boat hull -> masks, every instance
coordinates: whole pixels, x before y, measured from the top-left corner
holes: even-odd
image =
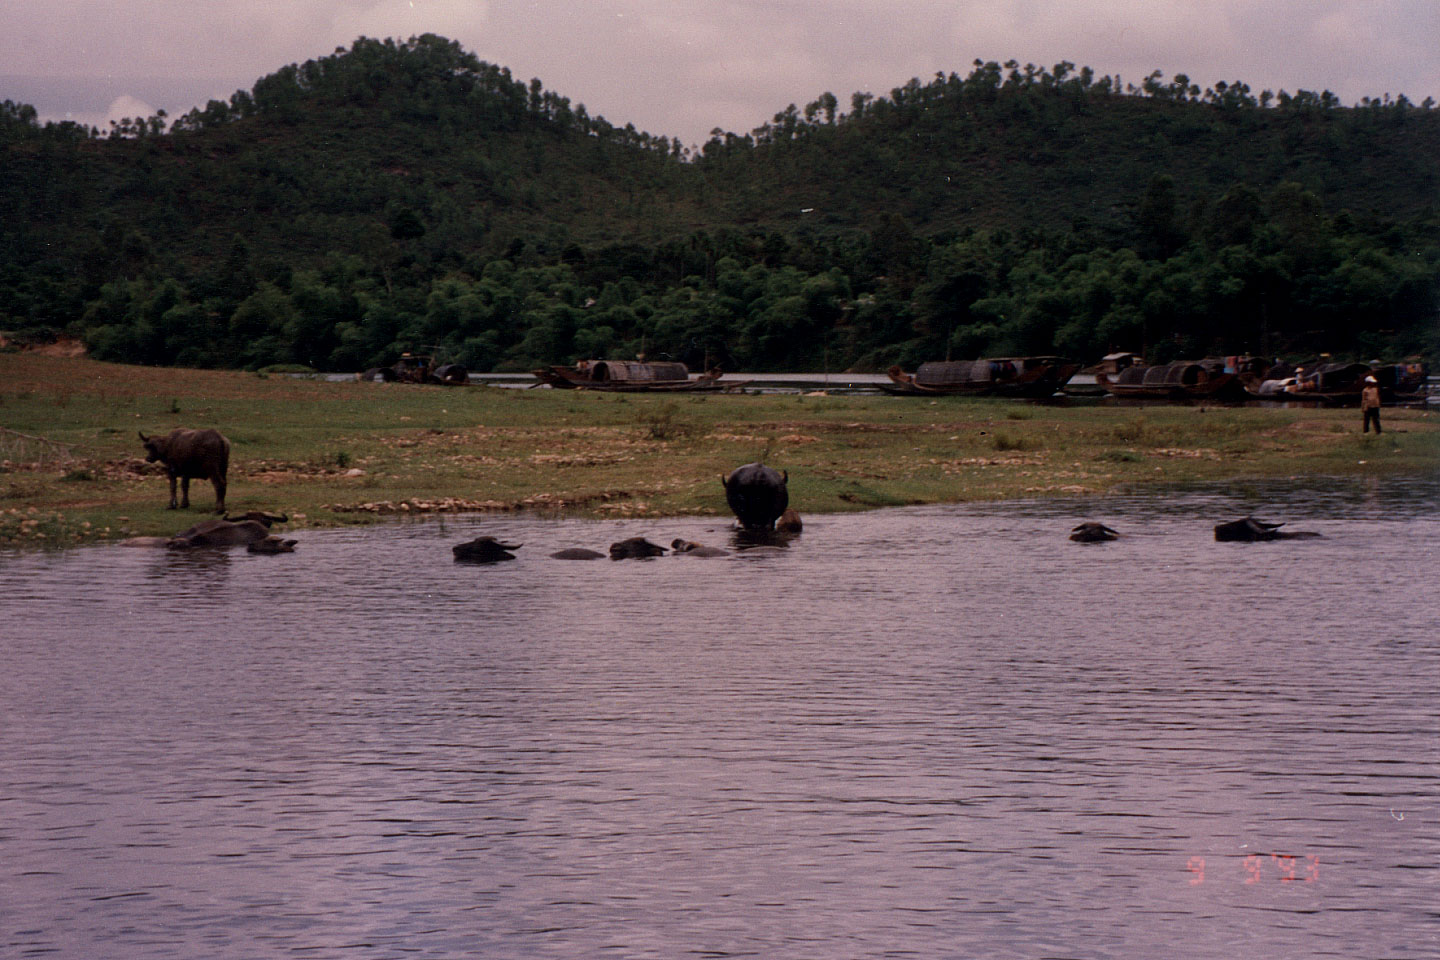
[[[907,374],[897,366],[886,372],[891,382],[878,384],[881,391],[898,396],[991,396],[1011,398],[1045,399],[1054,395],[1081,369],[1080,363],[1059,358],[1000,358],[969,363],[951,364],[925,364],[914,374]],[[962,376],[944,380],[927,380],[924,375],[927,367],[948,367],[960,369]],[[1013,376],[990,376],[996,365],[1010,364],[1016,371]],[[963,376],[965,366],[979,371],[982,375]]]
[[[585,372],[572,367],[552,366],[532,371],[538,380],[555,388],[589,390],[607,392],[683,392],[724,391],[743,386],[744,382],[722,380],[718,372],[703,374],[697,377],[681,379],[632,380],[622,379],[597,379],[587,376]]]
[[[1113,383],[1103,374],[1096,374],[1096,382],[1113,396],[1124,398],[1144,398],[1178,400],[1188,399],[1239,400],[1245,397],[1244,387],[1235,376],[1223,374],[1202,384],[1188,385],[1130,385]]]

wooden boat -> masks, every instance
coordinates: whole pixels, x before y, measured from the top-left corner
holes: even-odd
[[[1385,403],[1404,402],[1424,399],[1428,370],[1423,363],[1375,364],[1356,363],[1311,363],[1293,367],[1280,363],[1270,368],[1263,380],[1252,378],[1244,383],[1248,394],[1259,399],[1293,402],[1307,402],[1332,406],[1358,406],[1366,377],[1375,377]]]
[[[1429,367],[1416,357],[1402,362],[1391,364],[1372,365],[1372,373],[1377,379],[1381,390],[1382,398],[1385,402],[1403,402],[1426,401],[1429,395]]]
[[[990,395],[1012,397],[1046,398],[1055,395],[1079,370],[1082,364],[1065,358],[1049,356],[991,358],[969,361],[922,362],[914,374],[907,374],[897,365],[887,371],[891,383],[879,385],[882,390],[893,395]]]
[[[1291,402],[1304,402],[1335,406],[1358,405],[1365,377],[1371,374],[1371,366],[1361,363],[1325,363],[1313,362],[1292,367],[1287,364],[1277,364],[1271,367],[1262,378],[1250,377],[1245,380],[1246,393],[1255,398]]]
[[[469,383],[468,371],[463,365],[456,363],[437,364],[432,356],[405,352],[392,366],[372,368],[356,375],[357,379],[364,381],[374,381],[450,385],[464,385]]]
[[[581,389],[623,392],[666,392],[721,391],[743,386],[743,382],[723,381],[721,371],[713,369],[692,378],[684,363],[601,360],[581,362],[572,367],[557,365],[532,371],[541,382],[560,389]]]
[[[1102,372],[1096,374],[1096,381],[1113,396],[1164,399],[1198,399],[1217,400],[1241,399],[1246,395],[1238,373],[1227,372],[1225,361],[1217,358],[1208,358],[1200,361],[1180,361],[1154,366],[1131,365],[1113,375]]]
[[[1098,363],[1080,370],[1081,374],[1094,375],[1105,374],[1113,380],[1116,375],[1123,370],[1133,366],[1145,366],[1145,361],[1140,354],[1127,351],[1121,351],[1108,354]]]

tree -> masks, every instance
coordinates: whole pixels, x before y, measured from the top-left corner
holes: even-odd
[[[1176,190],[1174,178],[1168,174],[1157,174],[1150,181],[1135,216],[1140,248],[1145,255],[1153,259],[1164,259],[1172,255],[1183,243],[1185,238],[1177,223],[1176,216]]]
[[[1212,244],[1221,246],[1247,243],[1264,217],[1260,195],[1253,186],[1241,183],[1231,187],[1217,202],[1211,212],[1210,220],[1207,226],[1207,233]]]

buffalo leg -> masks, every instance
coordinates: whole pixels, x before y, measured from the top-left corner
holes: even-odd
[[[215,490],[217,502],[216,507],[216,512],[222,514],[226,511],[224,503],[226,494],[227,482],[223,476],[212,477],[212,484]]]
[[[176,509],[177,505],[176,487],[177,479],[172,473],[169,477],[169,501],[167,509]]]
[[[184,509],[188,509],[190,505],[189,500],[189,491],[190,479],[188,476],[180,477],[181,493],[181,500],[180,507]]]

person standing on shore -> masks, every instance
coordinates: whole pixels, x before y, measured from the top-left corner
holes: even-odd
[[[1377,436],[1382,432],[1379,415],[1381,403],[1380,392],[1376,378],[1368,375],[1364,380],[1361,396],[1361,407],[1363,420],[1362,433],[1368,433],[1372,422],[1373,422]]]

